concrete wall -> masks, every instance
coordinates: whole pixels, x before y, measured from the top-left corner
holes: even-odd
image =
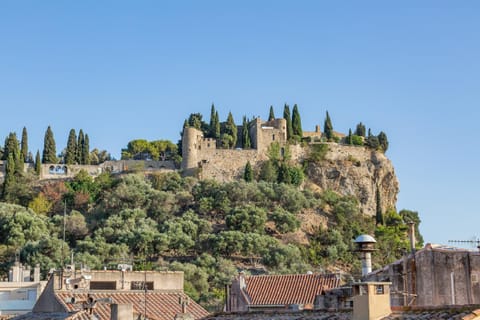
[[[425,248],[401,260],[367,276],[369,280],[392,281],[392,306],[408,305],[421,306],[434,306],[480,304],[480,253],[461,249],[456,250],[428,245]]]
[[[183,272],[159,272],[149,271],[145,272],[133,271],[125,271],[125,272],[114,270],[101,270],[97,271],[91,271],[87,274],[91,275],[91,282],[96,281],[115,281],[117,282],[116,286],[117,290],[130,290],[130,286],[131,282],[136,281],[141,282],[145,281],[154,283],[154,290],[166,290],[183,291],[184,281],[184,276]]]

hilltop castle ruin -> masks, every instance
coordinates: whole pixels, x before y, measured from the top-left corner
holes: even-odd
[[[272,143],[277,142],[280,146],[283,154],[287,139],[287,123],[285,119],[281,118],[264,122],[259,118],[255,118],[250,124],[248,129],[251,140],[252,149],[243,149],[239,147],[234,149],[224,149],[218,148],[217,140],[212,138],[205,138],[202,132],[196,128],[188,127],[184,129],[182,140],[182,153],[183,159],[181,167],[185,175],[195,175],[201,178],[212,178],[221,181],[230,180],[236,177],[240,177],[243,173],[245,166],[248,161],[253,165],[261,161],[267,160],[267,150]],[[247,128],[238,127],[239,136]]]

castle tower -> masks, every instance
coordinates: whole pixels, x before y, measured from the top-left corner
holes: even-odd
[[[181,167],[185,175],[190,175],[194,174],[195,169],[198,168],[198,144],[203,138],[203,133],[197,129],[192,127],[188,127],[183,129],[182,146],[182,162]]]

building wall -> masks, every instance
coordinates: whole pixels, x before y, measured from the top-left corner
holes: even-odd
[[[183,291],[184,281],[184,276],[183,272],[175,272],[171,271],[165,272],[157,272],[149,271],[145,272],[131,271],[103,270],[91,271],[87,273],[92,276],[90,281],[115,281],[117,282],[116,286],[117,290],[130,290],[130,282],[135,281],[142,282],[146,280],[146,282],[154,282],[154,290],[172,290]]]
[[[434,306],[480,304],[480,253],[461,249],[457,250],[452,249],[436,248],[428,244],[425,248],[401,260],[367,276],[368,280],[392,281],[392,305],[397,306],[407,305],[426,306]]]

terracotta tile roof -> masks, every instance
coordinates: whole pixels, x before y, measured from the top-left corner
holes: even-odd
[[[181,313],[181,306],[179,303],[179,297],[187,298],[187,295],[182,292],[157,292],[153,291],[146,294],[146,311],[148,319],[167,320],[172,320],[176,314]],[[114,303],[125,304],[129,303],[133,305],[134,313],[143,315],[145,306],[145,294],[142,292],[90,292],[90,297],[96,299],[111,298]],[[62,291],[64,292],[57,291],[55,294],[56,298],[64,307],[67,312],[75,312],[82,308],[82,304],[71,304],[64,301],[74,296],[77,301],[87,299],[87,293],[80,294]],[[187,312],[193,315],[195,319],[203,318],[209,314],[205,309],[191,300],[187,308]],[[93,313],[98,316],[100,320],[110,320],[110,304],[97,303],[94,309]],[[86,312],[77,312],[73,318],[89,320],[90,318]]]
[[[272,305],[309,304],[313,306],[316,296],[321,294],[325,290],[338,287],[340,283],[340,278],[334,274],[327,274],[323,275],[317,274],[296,274],[294,275],[272,275],[250,276],[245,276],[246,287],[246,291],[251,301],[250,305]]]
[[[280,320],[352,320],[352,311],[317,311],[307,310],[309,311],[293,312],[285,312],[281,311],[269,312],[253,312],[231,313],[225,313],[210,315],[202,320],[273,320],[271,319]]]

